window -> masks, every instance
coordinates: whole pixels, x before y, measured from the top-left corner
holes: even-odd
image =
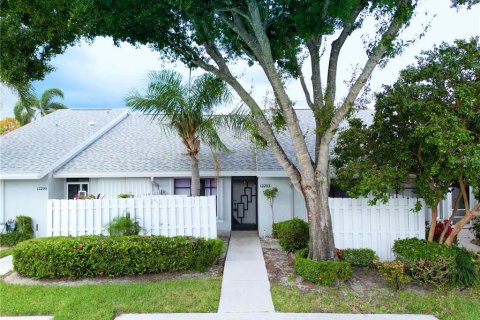
[[[205,178],[200,180],[200,196],[206,196],[217,195],[216,180],[215,178]],[[174,195],[184,195],[191,196],[191,178],[186,178],[184,179],[174,179]]]
[[[217,195],[216,183],[216,179],[214,178],[207,178],[205,179],[201,179],[201,194],[202,196],[206,196]]]
[[[350,198],[347,193],[343,190],[337,187],[336,187],[332,184],[330,185],[329,196],[331,198]]]
[[[185,195],[190,196],[191,194],[191,180],[189,179],[175,179],[174,182],[174,194],[177,195]]]
[[[67,193],[68,199],[74,199],[75,196],[81,192],[85,192],[85,194],[88,194],[89,188],[89,179],[87,178],[69,178],[66,180],[67,184]]]

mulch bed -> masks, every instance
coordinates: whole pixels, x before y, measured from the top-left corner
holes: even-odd
[[[263,251],[266,266],[269,277],[271,283],[290,286],[293,285],[298,287],[301,291],[308,292],[317,292],[321,291],[325,288],[304,280],[294,274],[294,255],[291,253],[289,254],[282,250],[276,239],[269,237],[260,239]],[[376,269],[368,267],[354,268],[353,277],[342,286],[342,289],[350,290],[361,295],[368,295],[368,292],[377,289],[389,289],[388,285],[381,274]],[[404,287],[404,290],[414,291],[415,293],[427,294],[429,291],[417,283],[413,282]]]
[[[132,276],[124,276],[112,278],[108,277],[87,278],[81,279],[33,279],[21,276],[16,272],[12,272],[8,274],[3,278],[3,282],[7,283],[29,285],[57,285],[76,286],[88,284],[106,284],[121,283],[144,282],[152,282],[176,279],[209,278],[218,278],[222,277],[223,273],[227,249],[219,258],[218,262],[208,268],[207,272],[186,271],[188,272],[167,272],[159,274],[151,274]],[[230,237],[229,235],[222,235],[218,237],[224,242],[226,248],[228,248]]]

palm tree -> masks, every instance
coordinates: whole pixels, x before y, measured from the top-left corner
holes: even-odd
[[[19,121],[21,125],[25,125],[35,119],[37,115],[44,116],[57,110],[62,109],[68,108],[62,103],[53,101],[55,97],[64,98],[64,94],[60,89],[56,88],[51,88],[44,91],[40,98],[38,98],[31,94],[19,100],[16,104],[14,108],[14,112],[15,118]]]
[[[127,105],[135,110],[150,114],[153,120],[158,119],[163,124],[177,132],[186,148],[187,153],[190,157],[192,170],[191,191],[192,196],[200,196],[200,180],[198,155],[201,143],[208,145],[212,150],[221,151],[227,151],[228,149],[221,140],[216,130],[218,126],[227,123],[226,117],[215,116],[213,112],[216,106],[231,101],[231,95],[225,83],[220,79],[208,74],[204,74],[196,78],[191,85],[182,83],[182,76],[174,71],[162,71],[149,73],[149,84],[144,96],[136,90],[125,99]]]

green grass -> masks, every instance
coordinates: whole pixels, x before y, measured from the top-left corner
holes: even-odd
[[[359,295],[347,288],[339,288],[329,287],[321,288],[322,292],[301,293],[298,288],[278,285],[272,285],[272,291],[273,301],[277,312],[317,312],[340,313],[408,313],[429,314],[437,316],[441,320],[474,320],[479,319],[480,311],[480,285],[461,292],[455,289],[450,290],[440,289],[424,295],[407,291],[394,292],[388,289],[373,289],[365,295]]]
[[[17,285],[0,283],[0,315],[4,316],[23,315],[55,315],[55,319],[113,319],[115,314],[124,313],[144,313],[193,312],[216,312],[219,304],[221,281],[217,279],[182,279],[142,283],[84,285],[76,287],[63,286]]]
[[[5,249],[1,251],[0,252],[0,258],[3,258],[4,257],[12,254],[12,248],[8,248],[10,249]]]

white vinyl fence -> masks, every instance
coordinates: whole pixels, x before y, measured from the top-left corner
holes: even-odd
[[[336,248],[370,248],[375,250],[381,260],[394,260],[394,255],[392,249],[395,240],[412,237],[423,239],[425,238],[425,211],[423,208],[418,212],[413,211],[416,203],[419,199],[400,196],[391,198],[387,204],[379,203],[373,207],[368,205],[369,198],[352,199],[350,198],[329,198],[329,201],[333,224],[335,242]]]
[[[48,200],[47,211],[47,236],[73,236],[99,234],[109,235],[105,228],[114,217],[123,216],[129,213],[131,218],[136,219],[142,228],[141,234],[147,235],[182,236],[189,236],[211,238],[217,238],[216,213],[216,196],[200,197],[168,196],[150,196],[152,197],[118,199],[72,200]]]

